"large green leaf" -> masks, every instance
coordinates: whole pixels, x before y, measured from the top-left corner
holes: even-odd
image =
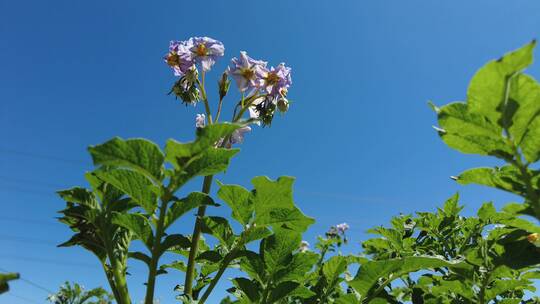
[[[301,235],[302,234],[282,229],[277,229],[273,235],[266,238],[261,242],[260,249],[267,273],[271,275],[283,268],[286,268],[291,262],[293,257],[292,253],[298,249],[301,241]]]
[[[149,214],[153,214],[157,206],[157,200],[159,193],[159,188],[152,183],[147,177],[135,171],[124,169],[114,169],[105,171],[101,170],[95,172],[96,176],[100,179],[113,186],[127,195],[128,195]]]
[[[492,123],[500,123],[502,118],[502,112],[501,108],[505,99],[507,90],[507,82],[509,78],[520,72],[532,63],[533,57],[533,52],[536,42],[534,41],[517,50],[507,54],[499,59],[490,62],[483,67],[475,74],[470,83],[467,93],[467,101],[471,111],[486,117]]]
[[[468,153],[494,156],[506,159],[510,158],[513,152],[511,146],[506,143],[502,136],[502,131],[501,127],[490,121],[486,117],[474,112],[470,111],[467,104],[459,102],[454,102],[437,109],[439,128],[439,134],[445,143],[449,146],[464,153]]]
[[[165,229],[173,223],[179,218],[189,211],[200,206],[207,205],[217,206],[213,200],[210,196],[204,193],[200,192],[192,192],[186,197],[179,200],[175,200],[171,205],[167,213],[165,218],[164,225]]]
[[[373,261],[369,261],[361,266],[355,278],[347,283],[365,298],[370,295],[370,293],[377,284],[382,277],[387,284],[403,275],[421,270],[427,270],[440,267],[456,268],[461,269],[470,269],[469,265],[461,261],[448,261],[439,257],[425,256],[412,256],[403,258]]]
[[[117,225],[124,227],[130,231],[147,246],[147,248],[151,250],[153,245],[153,233],[151,225],[147,218],[141,214],[135,213],[131,214],[114,212],[112,222]]]
[[[214,216],[208,216],[203,218],[201,229],[201,232],[209,234],[217,238],[220,242],[225,248],[230,248],[236,238],[233,231],[228,222],[226,218]]]
[[[163,154],[157,145],[145,139],[130,139],[126,140],[116,137],[103,144],[89,147],[88,149],[93,159],[95,165],[111,166],[116,167],[125,167],[139,172],[158,181],[162,179],[162,173],[164,158]]]
[[[522,183],[519,170],[513,166],[508,165],[498,168],[476,168],[468,170],[462,173],[457,177],[456,181],[462,185],[475,184],[487,186],[499,189],[523,196],[526,196],[526,186]]]
[[[304,252],[301,252],[294,254],[291,261],[286,268],[282,270],[275,275],[276,282],[289,281],[303,282],[305,280],[306,274],[310,272],[320,257],[319,255],[313,252],[308,251]]]
[[[251,194],[248,190],[241,186],[237,185],[226,185],[220,184],[220,188],[217,194],[232,210],[232,217],[242,224],[247,225],[252,217],[254,209],[254,205],[251,199]]]
[[[304,215],[294,204],[292,190],[294,178],[290,177],[281,177],[274,181],[264,176],[254,177],[252,181],[255,187],[254,196],[252,200],[254,203],[256,217],[254,221],[258,224],[269,225],[275,228],[286,228],[303,233],[310,225],[314,223],[313,219]]]

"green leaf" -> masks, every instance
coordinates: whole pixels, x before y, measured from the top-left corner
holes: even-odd
[[[527,161],[531,163],[537,162],[540,158],[540,141],[537,139],[540,138],[540,113],[538,112],[534,119],[530,123],[523,137],[521,142],[519,144],[524,155]],[[538,99],[536,102],[539,103]]]
[[[191,210],[198,207],[205,205],[218,206],[209,195],[201,192],[192,192],[186,197],[179,200],[175,200],[171,205],[166,215],[164,223],[164,229],[166,229],[178,219],[186,213]]]
[[[130,139],[126,140],[116,137],[103,144],[89,147],[88,149],[93,159],[94,164],[113,167],[123,167],[131,169],[157,181],[161,180],[163,176],[162,172],[163,168],[164,156],[159,147],[155,144],[145,139]]]
[[[248,224],[253,215],[254,209],[254,205],[251,199],[251,192],[244,188],[238,185],[226,185],[220,184],[220,188],[217,194],[232,210],[232,217],[240,223],[244,225]]]
[[[325,262],[322,269],[327,283],[330,286],[335,286],[339,281],[340,275],[346,271],[348,265],[347,258],[343,256],[334,256]]]
[[[217,251],[213,250],[208,250],[199,254],[196,258],[197,261],[207,261],[212,263],[216,263],[222,260],[223,258],[221,254]]]
[[[214,146],[220,139],[230,135],[242,125],[226,123],[219,123],[206,126],[206,127],[197,129],[196,140],[188,143],[181,143],[172,139],[168,141],[165,149],[166,155],[165,159],[174,165],[178,168],[182,168],[186,162],[184,161],[194,157],[204,151]]]
[[[292,253],[298,249],[301,241],[301,234],[285,230],[277,229],[274,234],[264,239],[261,243],[260,249],[263,260],[268,273],[272,275],[281,269],[287,267],[287,265],[291,263],[293,257]]]
[[[71,202],[76,203],[87,206],[91,208],[99,208],[99,205],[94,194],[90,191],[84,188],[78,187],[74,187],[70,189],[57,191],[58,195],[67,202]]]
[[[159,188],[152,183],[148,178],[134,171],[123,169],[112,169],[114,170],[100,171],[96,171],[95,173],[98,178],[113,186],[124,193],[128,195],[149,214],[153,214],[157,206],[157,199],[159,192]]]
[[[442,267],[465,269],[470,269],[469,265],[461,261],[448,261],[442,258],[427,256],[412,256],[403,258],[373,261],[369,261],[361,266],[356,276],[353,280],[348,282],[349,285],[362,295],[363,298],[367,297],[372,289],[374,288],[381,278],[385,278],[387,284],[405,274],[418,271]]]
[[[241,278],[236,278],[232,280],[234,286],[242,291],[252,303],[257,303],[261,297],[259,285],[257,283],[250,280],[246,278],[243,278],[239,277]]]
[[[179,249],[187,249],[191,247],[191,240],[188,238],[180,234],[174,234],[170,235],[167,235],[163,241],[160,245],[159,255],[160,257],[163,253],[172,248]]]
[[[495,220],[497,216],[497,212],[495,207],[494,207],[493,203],[489,202],[490,203],[484,203],[479,210],[477,214],[479,218],[485,222],[489,222],[489,223]]]
[[[467,101],[472,112],[478,113],[486,117],[493,123],[499,122],[502,116],[500,107],[505,98],[507,80],[511,77],[520,72],[532,63],[533,57],[533,52],[536,42],[534,41],[521,48],[508,54],[497,60],[490,62],[483,67],[475,74],[470,83],[467,93]]]
[[[220,242],[226,248],[230,248],[236,238],[233,231],[228,222],[226,218],[214,216],[208,216],[203,218],[201,229],[202,232],[209,234],[217,238]]]
[[[129,257],[135,259],[139,260],[143,262],[147,265],[150,266],[151,260],[151,258],[147,255],[144,253],[140,252],[136,251],[138,252],[129,252]]]
[[[274,288],[270,291],[269,303],[274,303],[285,297],[294,291],[299,285],[299,283],[290,281],[286,281],[279,284]]]
[[[261,284],[265,282],[265,266],[262,257],[258,254],[252,251],[247,250],[244,251],[241,259],[240,266],[241,270],[246,273],[252,278],[256,279]]]
[[[275,182],[264,176],[254,177],[252,181],[255,187],[255,194],[252,200],[254,203],[256,216],[255,221],[257,224],[270,225],[275,229],[284,228],[299,232],[304,232],[309,226],[315,222],[312,218],[305,216],[294,204],[292,193],[292,189],[294,178],[290,177],[280,177]]]
[[[505,165],[507,166],[492,168],[476,168],[468,170],[462,173],[457,177],[456,181],[462,185],[475,184],[487,186],[510,192],[518,195],[525,196],[526,194],[526,186],[521,182],[520,173],[518,169],[510,165]]]
[[[511,158],[513,153],[512,147],[507,144],[502,136],[502,129],[497,125],[490,121],[485,117],[469,110],[469,106],[464,103],[457,102],[451,103],[440,108],[438,112],[439,134],[443,140],[448,146],[464,153],[472,154],[489,155],[505,159]]]
[[[296,207],[292,209],[277,208],[272,210],[267,210],[267,213],[263,213],[257,217],[256,222],[261,224],[270,225],[276,228],[287,228],[298,232],[302,232],[306,231],[308,227],[316,221],[314,219],[306,216]]]
[[[249,227],[241,233],[239,238],[242,246],[256,240],[262,239],[267,237],[271,235],[272,233],[270,230],[265,227]]]
[[[112,222],[117,225],[124,227],[130,231],[147,246],[148,249],[151,250],[153,245],[153,232],[150,223],[146,217],[140,214],[136,213],[130,214],[114,212],[116,213],[113,213]]]
[[[254,185],[256,193],[254,200],[257,210],[280,208],[292,209],[294,206],[292,188],[295,178],[286,176],[280,177],[275,181],[272,180],[265,176],[259,176],[252,179],[252,184]]]
[[[276,282],[289,281],[303,282],[305,280],[306,274],[310,272],[320,257],[319,255],[313,252],[306,251],[308,252],[301,252],[294,254],[291,261],[286,268],[276,273]]]

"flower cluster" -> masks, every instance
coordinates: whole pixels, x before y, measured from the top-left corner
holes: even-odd
[[[282,63],[274,67],[269,67],[267,62],[251,58],[245,51],[241,51],[239,57],[232,58],[231,63],[218,81],[219,96],[218,115],[221,111],[222,101],[229,89],[230,83],[229,77],[235,80],[237,86],[242,95],[242,99],[235,110],[232,122],[240,122],[244,113],[249,113],[250,120],[243,123],[248,124],[252,123],[270,125],[277,110],[282,113],[287,112],[289,108],[289,101],[286,96],[292,83],[291,69]],[[175,76],[179,77],[172,88],[169,94],[173,94],[187,104],[194,105],[204,99],[207,115],[197,114],[195,126],[202,129],[206,123],[206,117],[211,118],[204,82],[204,73],[210,70],[218,58],[224,56],[224,45],[220,41],[207,37],[193,37],[184,41],[170,41],[169,50],[164,59],[167,64],[173,71]],[[245,134],[251,131],[251,127],[246,125],[234,132],[226,142],[222,141],[220,145],[228,148],[233,144],[242,143]],[[198,71],[202,71],[200,80]],[[235,116],[238,110],[240,115]]]
[[[251,118],[260,120],[265,124],[270,124],[273,118],[276,108],[282,113],[287,111],[289,107],[289,102],[287,98],[288,89],[292,83],[291,72],[291,68],[287,67],[282,63],[275,67],[267,68],[267,62],[260,60],[256,60],[248,56],[246,52],[242,51],[239,58],[233,58],[227,72],[236,82],[238,89],[250,99],[249,110]]]
[[[198,79],[198,74],[197,65],[200,66],[203,72],[209,71],[217,59],[224,55],[224,47],[222,43],[214,39],[207,37],[193,37],[185,41],[170,41],[169,51],[164,58],[165,62],[172,68],[175,76],[181,77],[174,85],[170,91],[187,104],[195,104],[200,98],[200,89],[196,86]]]
[[[335,240],[338,246],[340,246],[342,241],[345,245],[348,241],[346,235],[346,231],[350,228],[348,224],[346,223],[341,223],[331,227],[330,228],[325,234],[328,239],[331,240]]]
[[[164,58],[166,63],[172,68],[176,76],[184,76],[190,69],[194,69],[197,64],[201,66],[203,72],[209,71],[214,64],[217,58],[224,56],[224,46],[220,41],[207,37],[193,37],[185,41],[171,41],[168,54]]]
[[[308,244],[310,243],[304,240],[302,240],[299,247],[299,251],[301,252],[305,252],[309,251],[310,244]]]

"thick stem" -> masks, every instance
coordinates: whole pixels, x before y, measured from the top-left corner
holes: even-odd
[[[188,263],[186,271],[184,290],[185,295],[192,297],[192,284],[194,279],[195,261],[198,251],[198,247],[201,234],[202,222],[202,218],[204,217],[206,210],[206,206],[202,205],[204,206],[199,207],[198,210],[193,233],[191,246],[188,259]],[[205,176],[202,189],[202,193],[209,194],[211,187],[213,176]]]
[[[121,298],[119,294],[118,290],[115,284],[114,279],[110,271],[108,271],[107,267],[104,261],[102,261],[102,266],[107,278],[108,282],[113,293],[114,298],[116,299],[119,304],[121,302],[119,302]]]
[[[131,304],[131,300],[129,294],[126,281],[124,269],[119,269],[124,267],[119,264],[117,259],[114,253],[112,242],[108,235],[101,235],[104,242],[112,273],[112,279],[108,273],[107,275],[108,279],[113,281],[115,283],[110,283],[111,287],[116,298],[117,304]],[[105,268],[105,262],[103,262],[104,270]]]
[[[113,266],[113,274],[117,290],[120,297],[120,298],[121,299],[116,301],[120,304],[131,304],[131,302],[128,290],[126,281],[125,276],[122,272],[117,266]]]
[[[166,214],[169,197],[164,197],[166,198],[162,198],[162,202],[160,206],[160,211],[157,225],[156,229],[156,233],[152,249],[152,256],[150,262],[149,268],[149,272],[147,284],[147,290],[145,300],[145,304],[151,304],[153,303],[155,284],[157,273],[157,268],[160,255],[160,251],[161,239],[163,235],[164,231],[164,222]]]

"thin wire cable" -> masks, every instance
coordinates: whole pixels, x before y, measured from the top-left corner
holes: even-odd
[[[20,236],[0,235],[0,240],[17,242],[26,243],[30,243],[28,242],[34,243],[50,245],[56,246],[58,243],[47,240],[40,239]]]
[[[48,288],[41,285],[25,278],[21,276],[17,279],[28,284],[34,287],[44,291],[48,293],[54,293],[53,291]],[[5,269],[1,268],[0,267],[0,271],[2,271],[8,273],[9,273],[9,271]]]
[[[9,291],[9,292],[5,294],[24,301],[28,303],[38,304],[42,304],[38,302],[30,299],[13,293]]]
[[[46,264],[56,265],[63,266],[69,266],[82,267],[96,269],[96,265],[90,264],[73,262],[48,259],[35,258],[31,257],[18,256],[6,255],[0,255],[0,259],[4,259],[17,260],[31,262]]]
[[[79,165],[87,163],[81,160],[68,159],[54,156],[35,153],[30,152],[11,149],[10,148],[0,147],[0,153],[15,155],[20,156],[33,158],[44,159],[54,161],[61,162],[74,165]]]

